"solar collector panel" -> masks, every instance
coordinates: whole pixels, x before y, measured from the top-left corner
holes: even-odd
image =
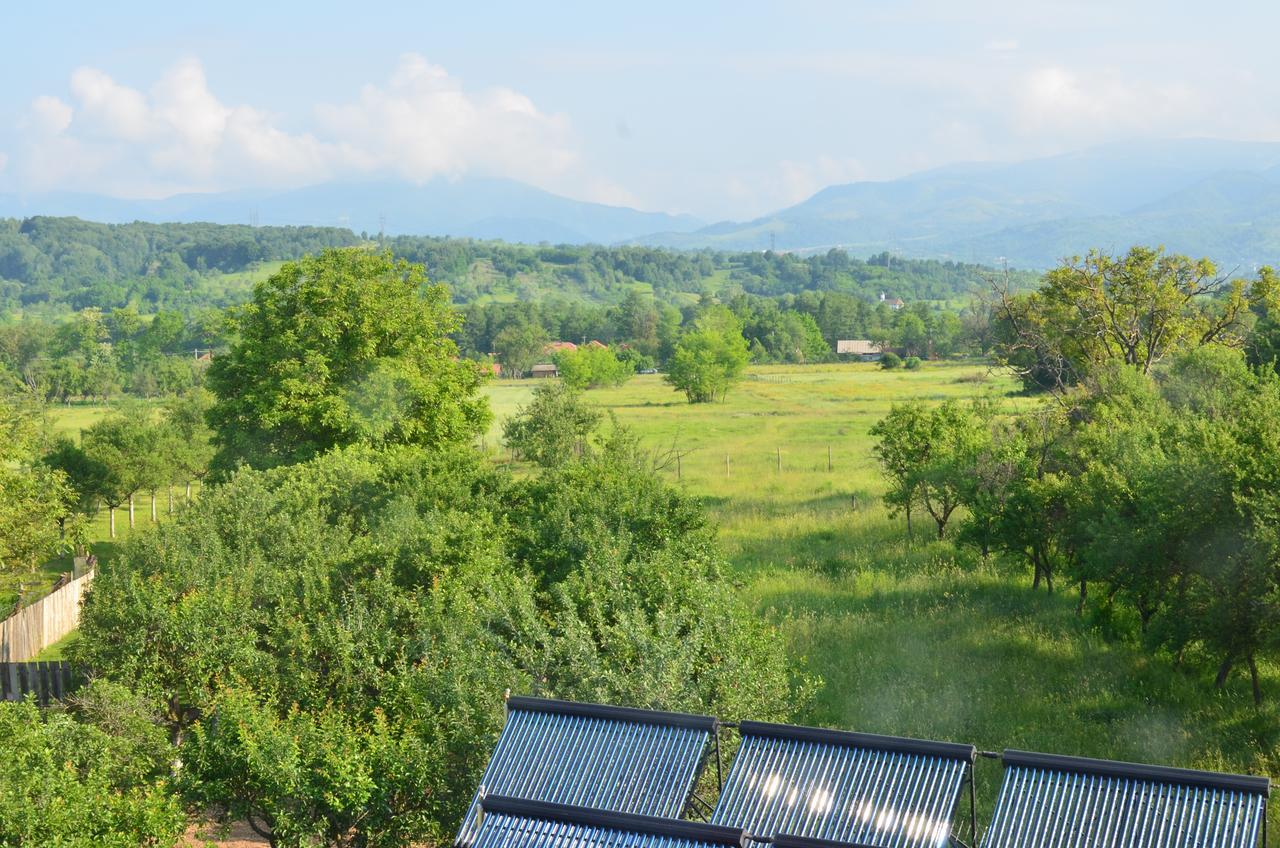
[[[1269,780],[1262,778],[1016,751],[1004,752],[1005,777],[983,848],[1242,848],[1254,848],[1265,824]]]
[[[489,795],[481,801],[482,814],[474,848],[741,848],[746,840],[742,829],[663,818]]]
[[[973,746],[753,722],[741,722],[742,743],[711,819],[714,823],[741,826],[753,835],[769,837],[780,834],[888,848],[929,848],[946,841],[964,780],[975,753]]]
[[[717,725],[714,717],[530,698],[514,697],[507,702],[508,718],[480,784],[485,793],[641,814],[674,817],[681,813],[696,779],[707,744]],[[458,846],[469,846],[474,836],[480,796],[478,792],[467,812],[455,841]]]

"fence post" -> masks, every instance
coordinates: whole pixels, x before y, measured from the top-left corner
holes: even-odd
[[[777,473],[781,474],[782,470],[782,460],[780,446],[776,448],[777,452]]]
[[[827,457],[828,461],[828,472],[832,472],[832,449],[830,445],[828,445]]]
[[[725,455],[725,472],[726,478],[730,478],[730,456],[727,452]]]
[[[682,481],[682,464],[681,457],[678,453],[676,457],[677,465],[677,479]]]

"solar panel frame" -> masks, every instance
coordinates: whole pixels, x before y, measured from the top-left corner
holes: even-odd
[[[1266,808],[1271,784],[1268,778],[1012,750],[1004,751],[1005,775],[991,821],[982,841],[982,848],[1069,848],[1100,845],[1118,848],[1251,848],[1266,840]]]
[[[711,819],[712,823],[741,826],[756,837],[799,838],[880,848],[934,848],[945,843],[953,831],[955,814],[977,752],[974,746],[899,737],[744,721],[739,726],[743,739]]]
[[[455,845],[466,848],[474,837],[482,793],[630,813],[677,817],[683,811],[703,765],[706,749],[719,724],[715,717],[528,697],[510,697],[507,702],[507,721],[455,839]]]

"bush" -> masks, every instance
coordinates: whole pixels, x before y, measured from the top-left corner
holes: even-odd
[[[583,455],[521,480],[490,466],[473,450],[435,454],[414,448],[339,450],[304,464],[265,471],[243,470],[157,530],[131,537],[85,603],[76,658],[89,672],[125,683],[157,706],[178,744],[188,800],[247,820],[281,847],[338,843],[396,846],[448,840],[464,811],[502,723],[501,694],[504,690],[780,720],[802,709],[809,692],[793,682],[779,636],[736,596],[701,505],[661,480],[632,441],[615,432]]]
[[[137,705],[137,700],[120,687],[98,682],[80,693],[83,707],[74,714],[55,709],[41,710],[32,702],[0,702],[0,738],[4,739],[5,767],[0,773],[0,845],[51,845],[86,848],[173,844],[183,830],[184,816],[179,799],[166,780],[168,746],[163,733]]]
[[[916,356],[908,356],[903,362],[903,367],[908,370],[916,370],[920,368],[922,364],[921,358]]]
[[[884,352],[880,361],[880,367],[886,370],[895,369],[901,367],[903,363],[902,359],[896,354],[892,352]]]
[[[577,389],[599,388],[609,386],[620,386],[633,376],[636,370],[631,363],[619,359],[612,350],[606,347],[588,347],[557,352],[553,358],[557,366],[561,380],[567,386]]]

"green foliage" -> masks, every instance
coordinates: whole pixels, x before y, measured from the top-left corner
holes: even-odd
[[[719,561],[701,510],[616,448],[519,482],[493,469],[472,451],[430,453],[404,446],[377,451],[358,445],[297,465],[237,474],[154,532],[131,537],[86,602],[75,656],[87,669],[130,687],[162,710],[182,762],[187,798],[247,818],[282,846],[353,839],[374,846],[447,839],[465,808],[502,721],[500,696],[504,688],[666,707],[784,716],[805,693],[794,691],[777,638],[743,608],[719,576]]]
[[[601,413],[595,407],[583,401],[581,391],[566,383],[549,381],[535,387],[531,404],[520,409],[502,424],[504,443],[524,458],[544,467],[552,467],[566,463],[586,449],[588,438],[600,423]]]
[[[428,284],[421,267],[394,261],[388,255],[354,248],[333,250],[289,264],[255,289],[254,300],[237,313],[233,323],[239,338],[228,353],[213,360],[207,380],[217,399],[209,412],[217,449],[212,466],[225,476],[241,462],[258,469],[302,461],[341,445],[447,445],[470,440],[487,424],[487,408],[476,394],[483,377],[476,364],[457,360],[455,344],[448,337],[458,323],[443,286]]]
[[[523,377],[536,365],[547,360],[546,349],[550,339],[545,329],[540,325],[522,321],[520,324],[509,326],[495,336],[493,340],[493,350],[506,375],[515,378]]]
[[[168,769],[164,736],[127,693],[110,684],[96,683],[80,696],[76,716],[57,710],[41,710],[32,702],[0,702],[0,737],[5,740],[6,768],[0,771],[0,844],[64,846],[71,848],[158,846],[174,845],[185,825],[182,807],[164,776]]]
[[[880,368],[887,370],[896,369],[903,366],[903,362],[902,358],[892,351],[885,351],[882,355],[880,361]]]
[[[220,283],[219,272],[243,271],[262,261],[292,259],[328,247],[354,245],[359,240],[348,230],[308,227],[257,227],[204,224],[162,224],[138,223],[111,225],[66,218],[39,216],[20,221],[0,219],[0,280],[18,281],[16,292],[0,286],[0,312],[13,308],[48,313],[92,307],[107,310],[136,304],[151,313],[163,309],[190,311],[201,307],[229,305],[236,297]]]
[[[909,530],[912,506],[920,503],[935,522],[939,539],[943,538],[952,515],[961,504],[969,485],[968,473],[989,443],[991,410],[984,403],[962,405],[952,400],[930,409],[916,403],[893,406],[889,414],[871,429],[870,434],[878,439],[874,452],[892,484],[884,499],[892,512],[901,510],[906,512]]]
[[[561,382],[578,390],[623,385],[636,371],[629,361],[621,360],[611,348],[587,345],[574,350],[557,351],[553,358],[558,369]]]
[[[690,403],[704,403],[724,398],[731,386],[741,379],[749,360],[748,345],[742,335],[742,328],[734,315],[723,307],[712,307],[697,319],[692,329],[681,336],[664,378],[677,390],[684,392]]]
[[[1241,345],[1253,319],[1251,308],[1271,304],[1279,294],[1274,273],[1265,267],[1252,282],[1219,277],[1212,262],[1167,254],[1163,250],[1137,246],[1121,257],[1094,250],[1083,259],[1075,257],[1048,273],[1040,290],[1026,295],[1004,295],[997,309],[999,339],[996,356],[1019,374],[1027,386],[1061,391],[1084,381],[1113,359],[1146,373],[1172,353],[1209,344]]]
[[[902,362],[902,366],[907,370],[918,370],[922,364],[922,360],[917,356],[907,356]]]
[[[63,526],[75,497],[65,475],[60,470],[37,462],[40,433],[37,408],[26,398],[0,395],[0,571],[33,570],[40,561],[56,552],[62,546]]]

